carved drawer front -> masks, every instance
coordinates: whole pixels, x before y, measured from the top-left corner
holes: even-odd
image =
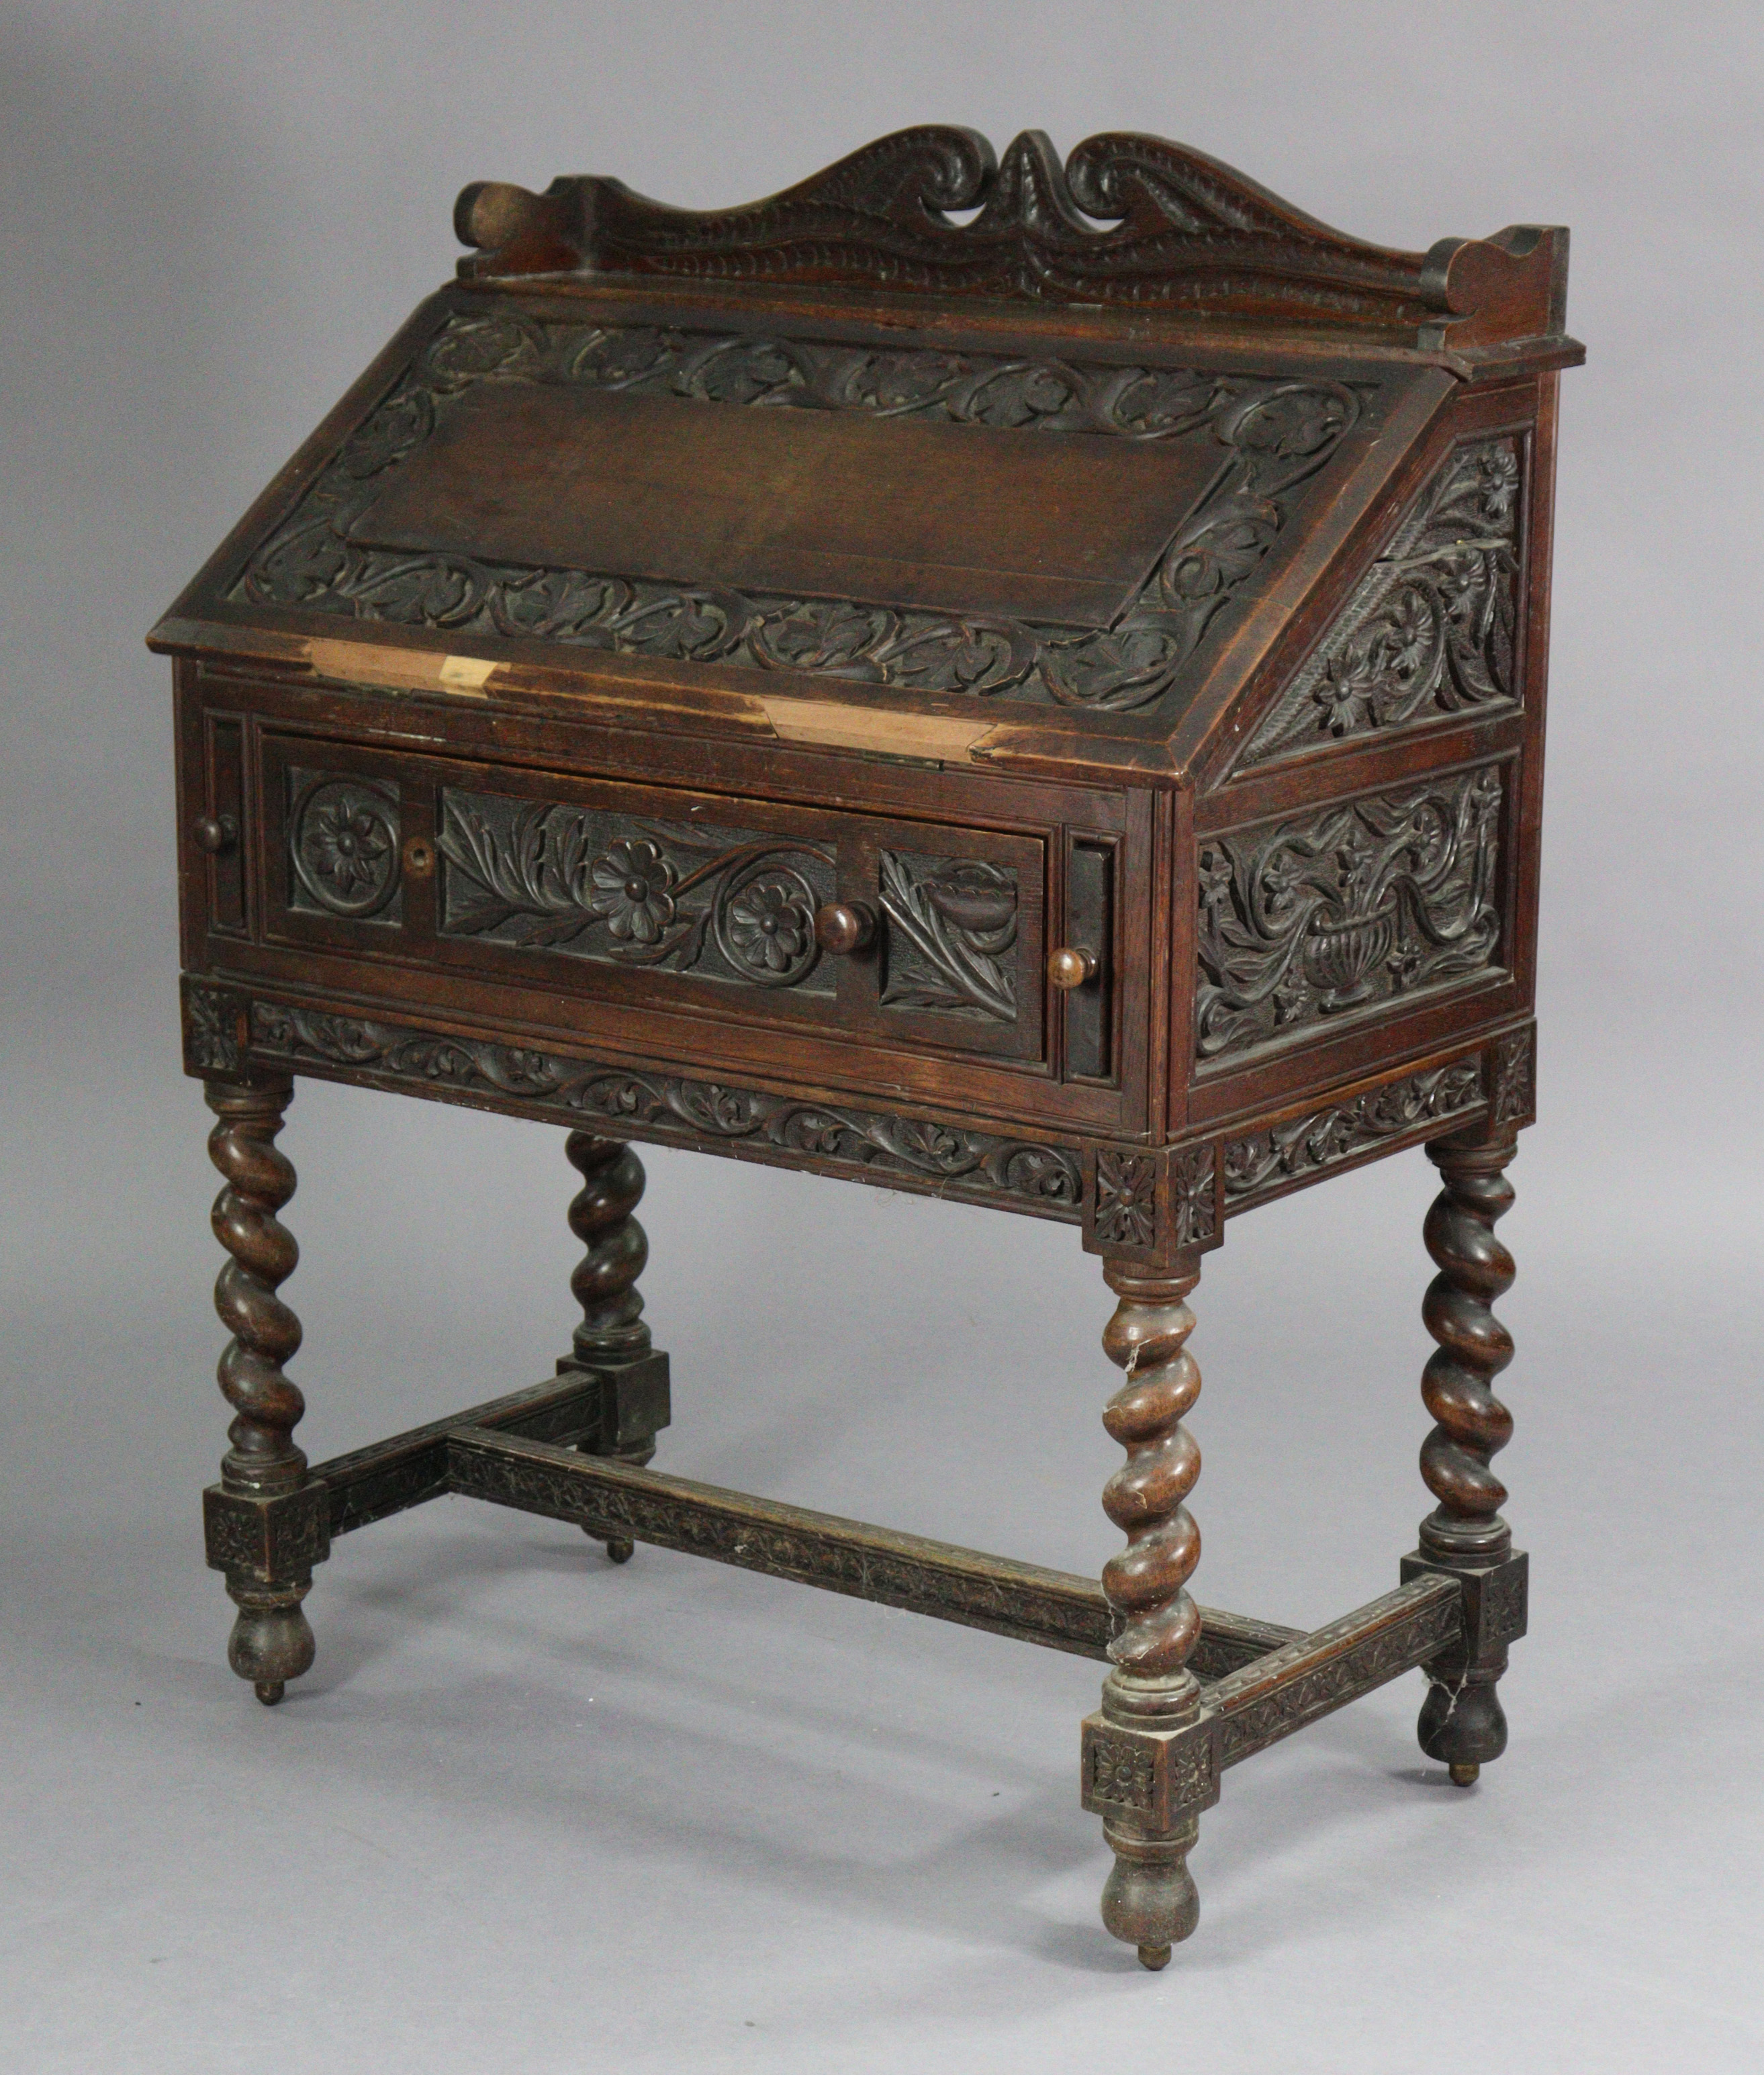
[[[265,847],[270,937],[499,975],[613,1001],[812,1026],[864,1039],[1039,1061],[1043,1052],[1045,839],[619,783],[569,779],[271,738],[264,750]],[[827,917],[835,910],[847,923],[847,942]]]

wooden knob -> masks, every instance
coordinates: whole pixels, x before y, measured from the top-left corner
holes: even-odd
[[[193,840],[200,849],[211,855],[218,855],[232,848],[238,839],[238,822],[232,814],[203,815],[193,822],[191,831]]]
[[[1095,954],[1083,948],[1062,947],[1052,951],[1047,963],[1048,979],[1054,987],[1066,992],[1079,988],[1095,978],[1099,964]]]
[[[835,955],[848,955],[868,947],[875,937],[877,918],[874,909],[865,903],[826,903],[817,909],[814,921],[816,941],[823,951]]]

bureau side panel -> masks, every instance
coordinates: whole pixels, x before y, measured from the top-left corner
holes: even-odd
[[[1182,1082],[1190,1127],[1272,1114],[1379,1071],[1509,1025],[1533,1008],[1556,377],[1468,390],[1441,419],[1393,491],[1379,536],[1329,581],[1332,615],[1298,638],[1250,694],[1197,806],[1190,847],[1191,999],[1173,993],[1172,1080]]]

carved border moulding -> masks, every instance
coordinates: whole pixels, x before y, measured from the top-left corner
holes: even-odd
[[[837,896],[834,849],[761,832],[704,824],[685,826],[553,802],[443,788],[438,849],[444,859],[441,934],[631,965],[686,972],[725,982],[831,995],[836,979],[818,953],[813,921],[817,907]]]
[[[1200,1064],[1323,1033],[1323,1028],[1355,1013],[1497,970],[1502,931],[1497,897],[1504,785],[1500,767],[1489,764],[1423,785],[1369,795],[1292,818],[1204,839],[1198,848],[1199,966],[1195,1047]]]
[[[1436,1136],[1428,1127],[1478,1113],[1489,1106],[1480,1055],[1404,1076],[1357,1095],[1226,1143],[1223,1149],[1224,1185],[1228,1209],[1236,1211],[1390,1142],[1410,1135]]]
[[[703,1556],[751,1570],[1093,1657],[1102,1657],[1110,1634],[1112,1612],[1091,1580],[814,1511],[520,1438],[457,1427],[448,1438],[449,1489],[457,1493]]]
[[[1207,1704],[1219,1711],[1223,1764],[1228,1767],[1438,1655],[1464,1633],[1463,1600],[1454,1578],[1406,1582],[1396,1591],[1228,1675],[1207,1692]]]
[[[1080,143],[1062,164],[1044,132],[1025,131],[997,159],[986,138],[967,128],[924,125],[884,136],[785,192],[746,207],[694,212],[657,204],[605,177],[562,178],[542,197],[506,183],[474,183],[460,194],[453,222],[460,241],[478,250],[459,267],[466,279],[574,271],[703,281],[863,284],[916,296],[966,294],[1061,304],[1151,305],[1215,319],[1240,317],[1350,330],[1425,346],[1561,334],[1556,230],[1519,226],[1484,241],[1443,238],[1424,255],[1377,246],[1325,226],[1225,164],[1179,143],[1142,134],[1104,133]]]
[[[1064,1147],[881,1112],[560,1056],[551,1053],[258,1000],[251,1005],[251,1056],[287,1071],[341,1068],[397,1088],[505,1102],[583,1129],[815,1168],[1076,1224],[1082,1217],[1084,1181],[1079,1157]]]
[[[1192,371],[848,347],[804,340],[549,322],[520,314],[453,314],[402,380],[351,436],[236,581],[231,596],[259,604],[479,636],[537,639],[669,661],[715,661],[905,688],[1113,710],[1151,708],[1174,686],[1219,613],[1258,567],[1315,478],[1379,394],[1376,381],[1280,380]],[[464,391],[482,381],[561,383],[669,394],[716,407],[820,409],[1005,427],[1211,443],[1220,462],[1211,488],[1171,539],[1141,590],[1111,627],[1087,630],[838,600],[743,594],[598,571],[485,562],[459,553],[373,549],[350,537],[386,474],[425,444]]]
[[[1325,637],[1263,719],[1241,760],[1245,768],[1319,747],[1438,718],[1518,702],[1517,644],[1523,473],[1521,438],[1510,435],[1459,445],[1417,499]]]

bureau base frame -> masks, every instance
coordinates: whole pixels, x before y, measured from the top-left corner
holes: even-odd
[[[303,1605],[333,1539],[445,1495],[464,1496],[578,1526],[622,1562],[643,1542],[1107,1663],[1100,1708],[1083,1723],[1081,1799],[1102,1820],[1116,1863],[1103,1894],[1104,1923],[1156,1969],[1199,1920],[1186,1858],[1225,1770],[1416,1667],[1430,1673],[1418,1728],[1422,1747],[1467,1786],[1505,1744],[1497,1684],[1525,1620],[1528,1567],[1495,1508],[1505,1495],[1488,1465],[1510,1423],[1489,1387],[1511,1349],[1491,1306],[1513,1274],[1493,1226],[1512,1199],[1504,1172],[1513,1134],[1476,1123],[1427,1147],[1446,1183],[1427,1220],[1427,1243],[1439,1269],[1423,1310],[1437,1346],[1422,1385],[1436,1424],[1422,1451],[1422,1475],[1438,1500],[1394,1590],[1310,1633],[1198,1605],[1185,1589],[1199,1558],[1199,1536],[1184,1503],[1199,1477],[1199,1454],[1183,1422],[1199,1394],[1200,1375],[1187,1348],[1199,1257],[1154,1262],[1104,1255],[1104,1276],[1118,1300],[1103,1346],[1123,1376],[1104,1421],[1126,1454],[1103,1497],[1127,1544],[1097,1580],[680,1477],[648,1466],[670,1416],[669,1357],[652,1347],[637,1286],[648,1248],[634,1213],[644,1188],[642,1164],[630,1143],[577,1129],[566,1149],[583,1182],[568,1216],[586,1251],[571,1282],[583,1316],[554,1377],[311,1467],[292,1437],[304,1405],[282,1365],[300,1344],[300,1323],[277,1294],[297,1254],[276,1214],[294,1193],[293,1167],[275,1143],[293,1090],[288,1078],[208,1081],[212,1156],[225,1178],[213,1226],[230,1257],[217,1284],[217,1307],[233,1330],[219,1377],[235,1412],[221,1481],[204,1494],[208,1555],[238,1607],[229,1661],[268,1704],[313,1663],[316,1644]]]

